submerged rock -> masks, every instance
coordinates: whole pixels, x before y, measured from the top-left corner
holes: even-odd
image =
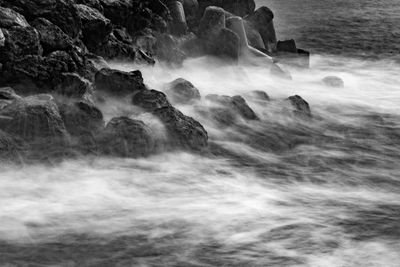
[[[127,117],[118,117],[112,119],[107,125],[105,129],[101,134],[99,138],[99,142],[102,152],[106,154],[124,157],[139,157],[148,155],[154,151],[155,147],[155,142],[152,130],[141,121],[137,120],[133,120]]]
[[[132,104],[142,108],[143,109],[149,112],[151,112],[159,108],[171,106],[165,94],[159,91],[155,90],[141,90],[134,94],[132,98]]]
[[[270,74],[277,77],[288,80],[292,80],[292,77],[290,73],[286,70],[282,69],[283,68],[276,64],[272,64],[270,70]]]
[[[312,116],[310,107],[307,101],[306,101],[301,97],[297,95],[293,95],[295,96],[291,96],[287,99],[290,103],[294,109],[294,114],[303,117],[310,117]]]
[[[343,88],[344,86],[344,81],[340,78],[336,76],[328,76],[322,79],[322,83],[326,85],[327,86],[335,88]]]
[[[239,114],[239,115],[245,119],[250,120],[257,120],[259,119],[257,115],[255,113],[248,105],[244,98],[238,95],[233,97],[222,95],[223,96],[219,95],[212,94],[206,96],[206,99],[213,102],[230,109],[233,110]]]
[[[270,101],[270,98],[268,94],[264,91],[258,90],[253,90],[255,91],[251,91],[247,93],[246,92],[246,97],[247,97],[253,100],[258,101]]]
[[[206,147],[208,142],[208,135],[206,131],[201,124],[197,121],[190,117],[185,115],[177,109],[171,106],[156,109],[153,113],[165,126],[167,130],[170,143],[172,147],[184,148],[187,149],[200,150]]]
[[[180,104],[189,104],[196,101],[200,100],[201,98],[199,90],[190,82],[182,78],[178,78],[167,85],[165,92],[168,97],[173,103]]]
[[[136,70],[137,71],[126,72],[118,70],[112,69],[103,69],[96,73],[95,80],[95,87],[97,90],[107,92],[119,96],[137,92],[146,89],[146,86],[144,85],[142,75],[140,71]]]

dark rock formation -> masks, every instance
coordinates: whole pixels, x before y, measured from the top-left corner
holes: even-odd
[[[312,117],[311,110],[308,103],[301,97],[297,95],[294,96],[291,96],[287,99],[290,103],[293,108],[294,108],[293,113],[298,116],[308,118]]]
[[[136,157],[148,155],[154,151],[155,145],[154,134],[153,136],[152,130],[141,121],[131,119],[127,117],[118,117],[112,119],[107,125],[105,129],[101,134],[99,140],[102,152],[110,155],[114,155],[124,157]]]
[[[199,1],[199,10],[200,14],[209,6],[216,6],[221,7],[227,11],[236,15],[243,17],[250,14],[254,12],[255,8],[255,1],[253,0],[234,0],[236,1],[228,0],[203,0]]]
[[[100,2],[104,10],[104,15],[109,19],[115,24],[120,25],[126,25],[130,15],[133,8],[133,1],[127,0],[100,0]]]
[[[42,18],[39,18],[34,20],[31,24],[38,31],[40,38],[40,42],[43,48],[44,55],[58,50],[64,50],[66,51],[72,49],[73,43],[71,37],[66,34],[57,26],[52,23],[46,19]]]
[[[189,104],[201,99],[200,93],[198,89],[190,82],[182,78],[178,78],[167,85],[165,92],[168,97],[173,103],[180,104]]]
[[[103,6],[101,5],[100,0],[75,0],[76,4],[82,4],[90,7],[96,9],[102,13],[104,12]]]
[[[14,88],[8,87],[4,87],[0,88],[0,100],[8,100],[12,101],[13,100],[20,99],[21,97],[17,95],[13,89]]]
[[[155,90],[141,90],[134,94],[132,98],[132,104],[138,106],[147,111],[151,112],[159,108],[171,106],[165,94],[159,91]]]
[[[16,138],[9,134],[0,130],[0,160],[5,161],[14,161],[19,159],[22,148],[22,142]]]
[[[9,28],[15,26],[26,27],[30,26],[29,25],[24,16],[13,10],[9,8],[0,7],[0,28]]]
[[[335,88],[343,88],[344,86],[344,81],[340,78],[336,76],[328,76],[322,79],[323,84],[325,84],[327,86]]]
[[[187,33],[187,25],[186,18],[184,10],[184,8],[181,2],[177,1],[167,1],[167,6],[170,11],[172,19],[171,26],[171,32],[176,35],[183,35]]]
[[[185,115],[174,107],[170,106],[157,109],[152,113],[162,121],[167,130],[170,144],[173,147],[183,148],[188,149],[199,150],[207,146],[208,138],[208,134],[200,123],[190,117]]]
[[[93,92],[93,87],[91,83],[87,80],[75,73],[62,73],[59,78],[59,81],[55,87],[54,90],[55,93],[62,96],[71,98],[80,99],[90,98],[90,97]]]
[[[272,53],[276,51],[277,42],[275,30],[273,21],[274,15],[272,11],[264,6],[257,9],[253,14],[249,15],[246,19],[255,29],[257,29],[261,36],[266,50],[270,53]]]
[[[278,62],[281,62],[287,64],[293,65],[295,66],[308,68],[310,63],[309,62],[310,53],[309,52],[302,49],[298,49],[294,40],[290,39],[291,40],[279,41],[278,40],[277,47],[277,58]]]
[[[224,96],[212,94],[206,96],[206,99],[210,101],[232,110],[236,112],[242,117],[245,119],[250,120],[258,120],[258,118],[254,111],[250,108],[243,97],[239,96],[233,96],[233,97],[222,95]]]
[[[258,90],[254,90],[256,91],[251,91],[246,94],[246,98],[247,97],[250,99],[257,101],[270,101],[270,98],[268,94],[264,91]]]
[[[113,69],[103,69],[96,73],[95,80],[95,88],[100,91],[111,93],[114,95],[120,96],[136,92],[147,89],[145,85],[144,86],[142,75],[140,71],[136,71],[126,72]]]

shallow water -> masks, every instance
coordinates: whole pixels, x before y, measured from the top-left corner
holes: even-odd
[[[191,106],[177,107],[202,122],[210,136],[210,150],[196,155],[184,152],[167,153],[142,159],[86,158],[71,160],[55,165],[0,166],[0,201],[0,265],[9,266],[352,266],[398,266],[400,258],[400,89],[399,65],[389,60],[373,61],[318,55],[313,55],[310,70],[291,69],[293,81],[272,78],[264,68],[249,66],[227,66],[206,58],[193,59],[185,62],[183,68],[173,69],[157,65],[153,68],[141,68],[145,80],[150,88],[162,90],[165,83],[179,77],[186,78],[199,88],[203,97],[210,93],[233,95],[255,90],[266,90],[273,102],[247,100],[262,120],[250,122],[243,121],[232,127],[221,128],[206,118],[199,116]],[[304,120],[285,112],[283,99],[298,93],[310,103],[314,119]],[[140,116],[130,105],[114,100],[100,106],[108,119],[123,114],[152,122],[151,118]],[[319,81],[327,75],[338,75],[344,79],[345,88],[328,88]],[[111,66],[126,70],[136,69],[132,65],[114,62]]]

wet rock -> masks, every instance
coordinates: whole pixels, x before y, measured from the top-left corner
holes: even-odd
[[[181,65],[186,57],[186,54],[179,47],[179,41],[174,38],[173,36],[167,34],[163,34],[159,36],[158,37],[156,41],[155,48],[155,49],[157,57],[159,60],[164,61],[170,64],[175,64],[179,66]]]
[[[0,28],[9,28],[15,26],[26,27],[30,26],[26,20],[24,16],[13,10],[9,8],[5,8],[0,6]]]
[[[293,95],[295,96],[290,96],[287,100],[289,101],[291,105],[294,109],[294,114],[299,116],[302,117],[310,117],[312,116],[310,107],[309,106],[308,102],[307,102],[301,97],[297,95]]]
[[[35,95],[32,96],[16,100],[0,110],[0,128],[6,132],[18,136],[27,141],[39,141],[47,145],[52,141],[63,142],[68,141],[68,135],[56,104],[50,95]]]
[[[198,34],[202,39],[207,40],[211,42],[219,33],[224,27],[225,29],[225,11],[221,8],[220,8],[212,6],[211,7],[207,7],[201,20],[199,24]]]
[[[343,88],[344,86],[344,81],[340,78],[336,76],[328,76],[322,79],[322,83],[326,85],[327,86],[334,88]]]
[[[238,117],[237,113],[233,110],[225,107],[213,106],[195,106],[195,111],[200,115],[205,118],[209,120],[211,120],[217,123],[219,127],[226,127],[234,125],[237,121]]]
[[[293,65],[299,67],[303,67],[308,68],[310,64],[310,53],[307,51],[302,49],[298,49],[294,40],[292,39],[290,40],[282,41],[278,41],[277,46],[277,52],[278,50],[277,57],[276,56],[277,61],[282,63],[287,64]]]
[[[0,159],[2,162],[7,161],[13,161],[18,159],[22,156],[20,155],[22,148],[22,142],[16,138],[9,134],[0,130]]]
[[[167,90],[166,88],[165,92],[168,97],[173,103],[180,104],[188,104],[192,103],[201,99],[200,93],[198,89],[190,82],[182,78],[178,78],[167,85]]]
[[[247,93],[246,96],[247,97],[253,100],[258,101],[270,101],[270,98],[268,94],[264,91],[259,90],[255,90]]]
[[[3,63],[9,62],[27,55],[42,55],[42,48],[40,44],[40,40],[39,35],[35,28],[28,26],[29,27],[14,26],[6,30],[7,29],[3,29],[4,39],[4,46],[0,47],[0,62]]]
[[[100,132],[104,129],[104,120],[102,112],[96,107],[92,104],[85,101],[78,101],[74,102],[68,102],[63,104],[59,104],[60,113],[63,120],[66,128],[71,135],[79,137],[88,136],[92,136]]]
[[[250,23],[248,21],[244,21],[244,25],[248,42],[249,45],[255,48],[258,48],[265,49],[265,46],[262,38],[260,34],[256,28]]]
[[[47,1],[39,0],[4,0],[8,5],[16,7],[12,9],[16,9],[29,21],[39,17],[45,18],[62,29],[65,33],[74,38],[78,36],[81,30],[81,21],[78,15],[78,13],[73,0],[45,0]]]
[[[108,64],[104,59],[103,57],[93,54],[90,53],[86,55],[87,60],[90,61],[96,71],[96,73],[102,69],[107,68],[105,69],[110,68]]]
[[[185,148],[185,149],[200,150],[206,147],[208,142],[208,134],[200,123],[192,118],[184,114],[172,106],[156,109],[153,113],[165,126],[167,130],[170,144],[172,147]]]
[[[100,2],[104,10],[104,14],[106,18],[110,19],[113,23],[113,24],[125,26],[126,25],[129,17],[133,8],[133,1],[127,0],[100,0]]]
[[[82,4],[98,10],[101,13],[103,13],[104,9],[99,0],[75,0],[76,4]]]
[[[93,87],[91,83],[87,80],[75,73],[62,73],[59,78],[60,80],[55,87],[54,91],[56,94],[70,98],[81,99],[89,98],[93,92]]]
[[[276,64],[272,64],[270,70],[270,74],[279,78],[288,80],[292,80],[292,77],[290,73],[286,70],[285,70],[280,66]]]
[[[132,104],[136,106],[140,107],[145,110],[151,112],[159,108],[171,106],[165,94],[159,91],[155,90],[141,90],[134,94],[132,98]]]
[[[146,89],[146,86],[144,85],[142,75],[140,71],[136,71],[126,72],[113,69],[102,69],[96,74],[95,79],[95,87],[97,90],[107,92],[119,96],[137,92]]]
[[[132,44],[128,44],[124,42],[119,40],[114,34],[114,32],[108,35],[108,36],[104,42],[96,44],[88,49],[92,52],[107,59],[115,59],[128,60],[126,59],[135,60],[136,58],[136,49]]]
[[[82,22],[82,30],[83,40],[86,45],[89,49],[97,45],[105,40],[112,30],[112,26],[110,20],[106,18],[97,10],[82,4],[76,5],[78,12],[78,14]]]
[[[240,39],[238,35],[236,33],[229,29],[224,28],[220,32],[217,37],[213,45],[210,45],[208,48],[209,53],[215,55],[224,59],[236,61],[239,59],[240,53]]]
[[[127,117],[118,117],[112,119],[107,125],[105,129],[101,134],[99,140],[103,153],[113,155],[124,157],[139,157],[148,155],[154,151],[155,145],[154,135],[151,129],[141,121],[137,120],[133,120]]]
[[[191,28],[195,27],[198,21],[198,13],[199,5],[197,0],[181,0],[181,2],[183,6],[186,19],[189,28]]]
[[[38,31],[40,38],[40,42],[43,48],[44,55],[58,50],[69,50],[72,48],[73,42],[71,38],[66,34],[57,26],[52,23],[46,19],[42,18],[38,18],[31,23],[34,28]]]
[[[275,52],[277,44],[276,34],[273,21],[274,15],[272,11],[267,7],[263,6],[259,8],[253,13],[247,17],[246,16],[246,20],[250,22],[251,25],[257,29],[261,36],[263,40],[264,45],[268,52],[271,53]]]
[[[206,96],[206,99],[210,101],[218,104],[222,106],[230,109],[235,111],[236,112],[245,119],[250,120],[258,120],[258,118],[254,111],[250,108],[244,98],[240,96],[233,96],[233,97],[222,95],[211,94]]]
[[[289,39],[291,40],[279,41],[277,43],[277,50],[278,52],[282,52],[297,53],[297,49],[295,41],[293,39]]]
[[[199,2],[199,9],[200,15],[207,7],[212,6],[216,6],[221,7],[227,11],[236,15],[243,17],[245,16],[253,13],[255,9],[256,5],[254,0],[234,0],[236,1],[228,0],[202,0],[200,1]]]
[[[176,35],[183,35],[187,33],[187,28],[186,18],[183,6],[181,2],[177,1],[167,1],[167,6],[170,11],[172,19],[171,26],[171,32]]]
[[[22,98],[16,94],[13,88],[9,87],[1,87],[0,90],[0,100],[14,100]]]

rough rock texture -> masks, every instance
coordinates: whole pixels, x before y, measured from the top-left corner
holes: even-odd
[[[113,69],[103,69],[96,73],[95,80],[95,87],[97,90],[112,93],[119,96],[137,92],[146,89],[146,86],[144,85],[142,75],[140,71],[136,71],[126,72]]]
[[[112,119],[107,125],[105,129],[101,134],[99,139],[103,153],[124,157],[133,157],[146,156],[153,152],[155,147],[155,141],[151,129],[141,121],[131,119],[127,117],[118,117]]]
[[[310,107],[309,106],[309,105],[304,99],[297,95],[293,96],[291,96],[287,99],[290,103],[294,109],[293,111],[295,115],[297,115],[301,117],[308,117],[308,118],[312,116]]]
[[[95,44],[90,48],[92,52],[101,56],[107,59],[118,59],[127,60],[125,59],[136,60],[136,49],[131,43],[127,43],[118,39],[115,34],[117,32],[113,31],[112,33],[108,35],[106,39],[103,42]]]
[[[28,27],[29,25],[24,16],[13,10],[9,8],[0,7],[0,28],[9,28],[15,26]]]
[[[71,98],[82,99],[86,98],[90,98],[90,96],[93,92],[93,87],[91,83],[87,80],[75,73],[62,73],[59,78],[59,81],[55,87],[54,92],[59,95]]]
[[[10,161],[16,160],[20,158],[20,154],[21,146],[22,146],[21,141],[16,139],[16,138],[11,135],[6,133],[1,130],[0,131],[0,160],[5,161]]]
[[[170,146],[177,147],[188,149],[199,150],[207,146],[208,138],[208,134],[200,123],[190,117],[185,115],[174,107],[170,106],[157,109],[153,112],[154,115],[160,119],[160,120],[165,126],[168,132],[169,140],[171,142]]]
[[[254,12],[256,6],[254,0],[234,0],[236,1],[230,0],[200,0],[199,3],[199,9],[200,14],[209,6],[216,6],[221,7],[227,11],[236,15],[243,17],[250,14]]]
[[[103,42],[112,31],[112,26],[110,20],[106,18],[96,9],[87,6],[85,5],[79,4],[76,5],[80,19],[81,17],[82,24],[82,29],[83,41],[89,49],[98,45],[98,43]]]
[[[0,110],[0,128],[4,131],[10,134],[14,134],[27,141],[36,141],[49,142],[53,141],[62,142],[68,139],[68,135],[56,104],[51,95],[36,95],[16,100]]]
[[[233,97],[222,95],[224,96],[212,94],[206,96],[206,99],[210,101],[218,104],[222,106],[230,109],[235,111],[241,116],[245,119],[250,120],[258,120],[258,118],[254,111],[250,108],[244,98],[240,96],[233,96]]]
[[[327,86],[335,88],[343,88],[344,86],[344,81],[340,78],[336,76],[328,76],[322,79],[323,84],[325,84]]]
[[[101,5],[100,0],[75,0],[76,4],[82,4],[90,7],[96,9],[102,13],[104,12],[103,6]]]
[[[4,87],[0,88],[0,100],[13,100],[20,99],[21,97],[17,95],[13,89],[14,88],[8,87]]]
[[[3,48],[5,44],[5,37],[3,32],[1,28],[0,29],[0,49],[4,49]]]
[[[277,42],[275,29],[273,21],[274,15],[272,11],[264,6],[257,9],[253,14],[249,15],[246,19],[255,29],[257,29],[264,43],[265,49],[270,53],[274,53],[276,50]]]
[[[159,91],[155,90],[141,90],[134,94],[132,98],[132,104],[136,106],[138,106],[147,111],[151,112],[159,108],[171,106],[165,94]]]
[[[20,12],[29,21],[34,19],[38,17],[42,17],[47,19],[53,23],[61,28],[62,30],[73,38],[77,37],[79,35],[81,28],[81,21],[78,15],[78,13],[73,0],[4,0],[5,4]]]
[[[270,97],[269,96],[265,91],[258,90],[254,90],[247,93],[246,96],[247,97],[250,99],[257,101],[270,101]]]
[[[165,92],[169,99],[172,103],[181,104],[189,104],[196,101],[201,99],[200,93],[198,89],[190,82],[182,78],[178,78],[167,85],[167,90],[166,88]]]
[[[38,31],[40,38],[40,42],[43,48],[43,53],[46,54],[59,50],[68,50],[72,49],[73,42],[71,38],[60,29],[60,28],[44,18],[37,18],[31,23],[34,28]]]

